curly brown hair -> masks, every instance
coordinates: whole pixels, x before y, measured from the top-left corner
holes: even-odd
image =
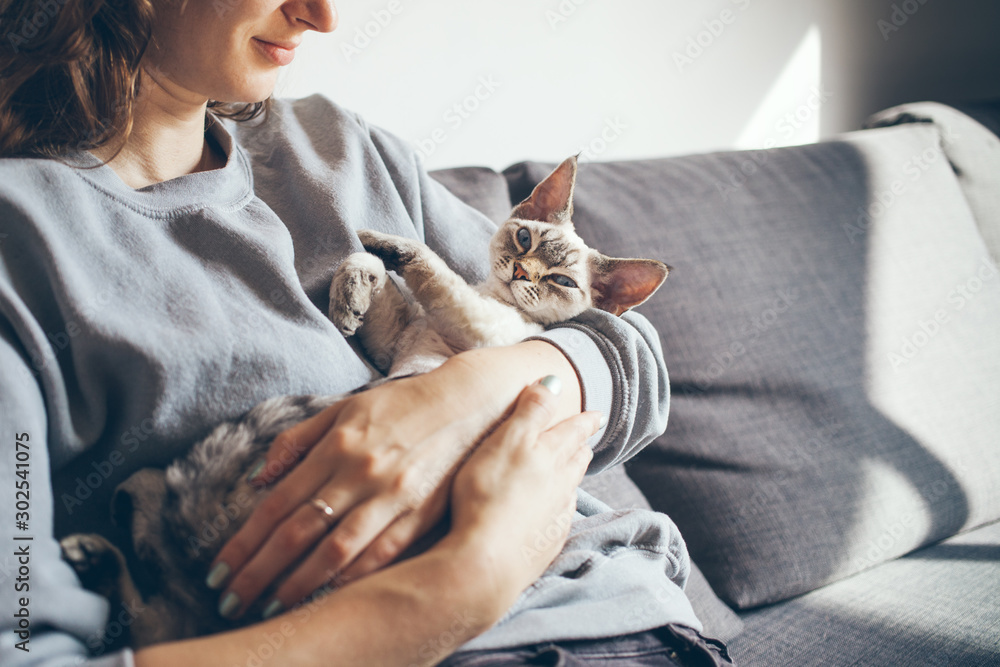
[[[76,150],[94,149],[115,140],[124,143],[131,131],[135,104],[141,85],[140,63],[150,41],[155,14],[152,0],[0,0],[0,157],[19,156],[59,157]],[[213,101],[208,104],[213,114],[245,121],[266,111],[266,102],[234,105]]]

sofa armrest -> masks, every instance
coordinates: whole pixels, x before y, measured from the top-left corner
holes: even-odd
[[[939,129],[942,150],[950,163],[982,235],[995,263],[1000,263],[1000,199],[997,195],[1000,188],[1000,102],[971,105],[957,109],[934,101],[900,105],[871,116],[865,124],[869,127],[885,127],[911,123],[928,123]]]

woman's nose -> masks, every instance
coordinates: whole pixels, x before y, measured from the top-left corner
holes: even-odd
[[[308,28],[320,32],[331,32],[337,28],[339,17],[334,0],[299,0],[294,10],[296,20],[306,24]]]

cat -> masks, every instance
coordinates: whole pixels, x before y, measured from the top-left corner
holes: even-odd
[[[331,283],[329,317],[343,335],[356,337],[372,361],[389,379],[432,369],[457,352],[483,346],[512,344],[542,331],[545,326],[569,319],[594,306],[618,315],[648,299],[664,281],[671,268],[657,260],[609,258],[588,247],[576,233],[571,220],[577,165],[576,157],[565,160],[519,204],[490,240],[490,273],[483,283],[471,287],[420,241],[369,231],[358,232],[366,252],[352,254],[336,269]],[[267,493],[247,482],[247,474],[265,454],[276,435],[341,400],[343,396],[284,396],[262,402],[237,421],[224,423],[165,470],[142,469],[117,487],[112,503],[113,519],[128,532],[120,550],[101,534],[71,535],[61,541],[63,556],[76,570],[84,586],[111,600],[113,612],[106,636],[93,639],[91,649],[105,650],[127,645],[137,649],[156,643],[224,631],[260,618],[261,609],[251,606],[241,621],[229,621],[216,614],[217,596],[203,582],[213,559]],[[412,296],[412,302],[387,274],[393,270],[403,279]],[[117,620],[127,611],[127,623]]]
[[[665,280],[671,267],[657,260],[609,258],[588,247],[575,231],[571,218],[577,169],[577,157],[568,158],[543,180],[500,227],[490,242],[490,273],[482,284],[470,286],[425,245],[418,241],[366,230],[358,233],[366,252],[352,254],[340,266],[331,284],[330,318],[345,336],[355,335],[378,369],[391,377],[431,370],[454,353],[478,347],[512,344],[543,331],[544,326],[571,319],[592,306],[618,315],[648,299]],[[386,272],[394,269],[402,278],[418,303],[410,304]]]

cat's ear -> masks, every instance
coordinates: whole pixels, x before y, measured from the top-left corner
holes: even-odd
[[[563,161],[556,169],[534,188],[530,196],[518,205],[511,214],[512,218],[562,224],[570,223],[573,209],[572,200],[577,170],[577,157],[573,156]]]
[[[607,257],[596,253],[590,261],[592,297],[594,306],[617,316],[647,300],[663,283],[671,269],[668,265],[655,260],[643,259],[623,259]]]

